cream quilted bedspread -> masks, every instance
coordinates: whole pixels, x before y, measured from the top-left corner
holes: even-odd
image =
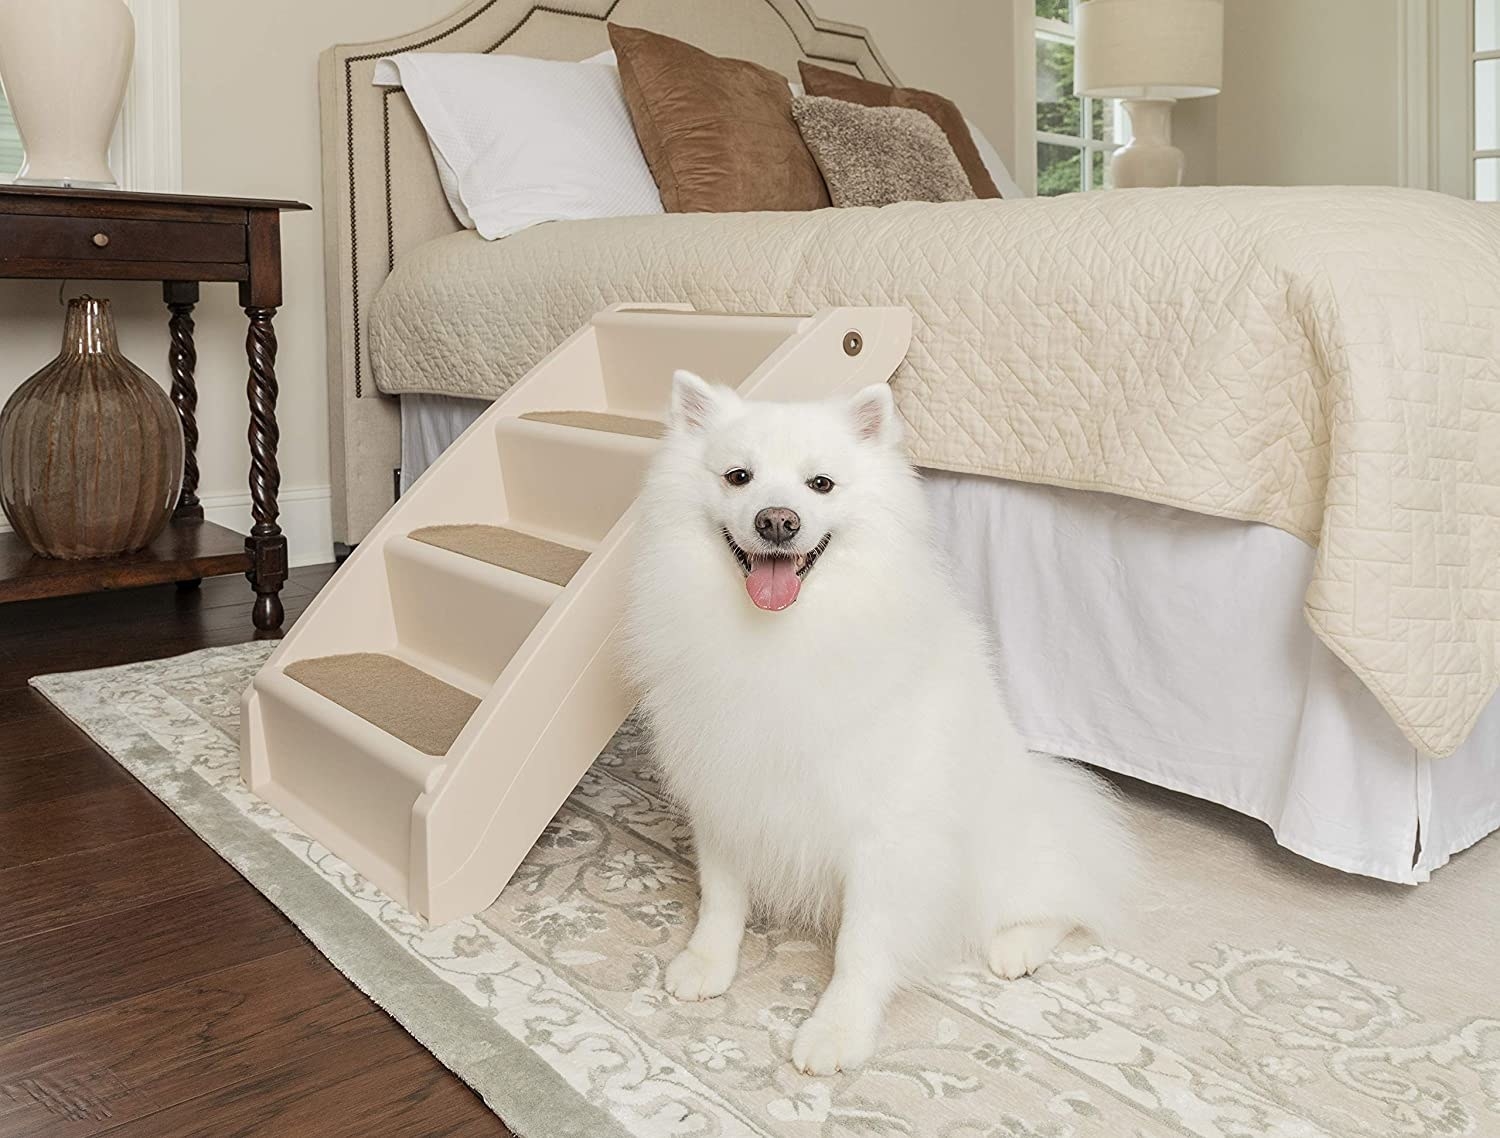
[[[496,397],[598,309],[618,301],[679,302],[728,311],[812,311],[823,305],[906,302],[916,315],[913,347],[894,383],[916,461],[923,466],[1123,494],[1284,528],[1318,549],[1304,610],[1312,629],[1366,682],[1417,748],[1439,756],[1453,751],[1496,689],[1500,622],[1500,219],[1487,208],[1428,193],[1388,189],[1222,189],[1105,192],[1053,200],[910,205],[797,214],[679,215],[544,225],[493,244],[462,232],[407,253],[374,301],[369,331],[376,376],[382,391]]]

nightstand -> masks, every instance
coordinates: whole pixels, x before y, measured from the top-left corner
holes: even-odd
[[[287,543],[279,526],[274,315],[282,302],[279,214],[311,208],[300,202],[0,185],[0,278],[91,280],[160,280],[169,313],[171,396],[182,422],[185,442],[184,481],[172,523],[150,548],[129,555],[81,561],[59,561],[36,556],[13,534],[0,535],[0,603],[172,581],[190,585],[203,577],[245,571],[256,594],[252,620],[259,631],[278,630],[284,618],[279,592],[287,576]],[[248,536],[206,521],[198,498],[196,354],[192,314],[202,283],[235,282],[247,317],[249,477],[253,522]]]

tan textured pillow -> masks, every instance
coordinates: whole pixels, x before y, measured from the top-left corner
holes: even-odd
[[[804,87],[809,95],[826,96],[871,107],[890,106],[914,108],[927,114],[941,127],[968,177],[977,198],[1000,198],[1001,194],[985,167],[962,113],[952,101],[934,93],[918,89],[889,86],[799,60],[799,67]]]
[[[803,95],[792,99],[792,113],[820,169],[835,207],[881,206],[904,201],[944,202],[974,199],[975,195],[966,174],[941,128],[922,112],[912,108],[864,106],[831,98]]]
[[[609,24],[610,37],[617,56],[623,92],[639,141],[667,212],[796,211],[826,207],[831,203],[820,172],[790,114],[791,92],[784,76],[754,63],[718,57],[676,39],[635,28]]]

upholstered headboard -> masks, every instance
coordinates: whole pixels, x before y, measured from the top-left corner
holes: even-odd
[[[362,322],[371,298],[404,250],[459,228],[443,196],[426,139],[403,91],[371,85],[377,59],[410,51],[512,53],[552,59],[582,59],[608,48],[607,19],[655,30],[691,42],[718,54],[753,60],[795,78],[797,59],[806,58],[888,82],[896,82],[863,29],[819,20],[796,0],[472,0],[452,15],[432,26],[381,42],[333,47],[320,60],[328,341],[329,416],[335,540],[348,546],[358,541],[394,501],[394,471],[399,462],[398,402],[375,391]]]

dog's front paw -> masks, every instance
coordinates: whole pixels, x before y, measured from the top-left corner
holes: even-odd
[[[1070,929],[1061,923],[1046,922],[1040,923],[1015,925],[1002,930],[993,938],[989,946],[988,963],[991,970],[1002,979],[1018,979],[1031,973],[1047,960],[1058,943],[1066,937]]]
[[[714,998],[724,993],[732,982],[738,962],[734,955],[714,956],[688,948],[677,955],[669,965],[665,973],[664,986],[669,994],[683,1001],[699,1001]]]
[[[864,1064],[874,1052],[877,1034],[875,1029],[855,1027],[839,1022],[832,1016],[821,1016],[815,1012],[796,1033],[792,1049],[792,1063],[806,1075],[826,1076],[841,1071],[850,1071]]]

